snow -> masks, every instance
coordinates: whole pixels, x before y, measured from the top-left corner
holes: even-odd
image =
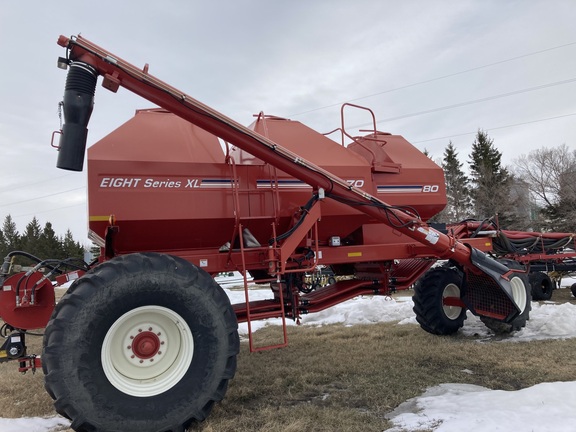
[[[427,389],[425,393],[402,404],[387,416],[395,426],[388,432],[413,432],[426,429],[436,432],[493,432],[514,430],[518,432],[566,432],[576,430],[576,382],[565,382],[543,383],[517,391],[500,391],[466,384],[448,383]],[[358,297],[321,312],[303,316],[301,324],[315,326],[338,324],[349,326],[382,322],[396,322],[400,325],[415,325],[416,321],[412,310],[413,302],[408,295],[399,294],[394,297]],[[532,310],[526,328],[505,339],[508,342],[527,342],[532,340],[576,338],[576,305],[566,303],[558,305],[551,301],[542,303],[532,302]],[[0,418],[0,432],[52,432],[69,426],[69,420],[56,416],[45,418],[22,418],[14,419]],[[478,318],[469,314],[461,333],[467,336],[472,336],[481,343],[490,340],[499,342],[481,322]],[[252,285],[249,291],[250,301],[271,298],[271,290]],[[224,287],[232,303],[244,302],[245,297],[244,290]],[[252,322],[253,331],[268,325],[280,325],[281,319]],[[247,324],[242,322],[239,327],[240,337],[247,338]],[[570,286],[576,279],[563,280],[563,286]],[[287,325],[295,325],[292,321],[287,320]],[[472,373],[464,369],[463,373]]]
[[[54,430],[62,430],[62,427],[69,427],[70,422],[62,417],[58,416],[53,417],[48,417],[44,418],[36,417],[27,417],[14,419],[4,418],[0,418],[0,430],[3,432],[20,432],[24,431],[29,432],[48,432]]]
[[[483,387],[465,384],[443,384],[429,389],[421,396],[401,404],[388,418],[396,425],[387,432],[403,432],[429,429],[438,432],[496,432],[500,431],[535,432],[574,432],[576,423],[576,412],[573,408],[576,401],[576,382],[540,383],[532,387],[516,391],[489,390]]]
[[[399,293],[394,298],[386,297],[359,297],[337,305],[324,311],[302,316],[301,325],[313,325],[340,324],[348,326],[384,322],[397,322],[401,325],[408,324],[417,324],[415,316],[412,310],[413,304],[410,295]],[[556,304],[552,301],[543,303],[532,302],[532,309],[528,323],[526,327],[505,340],[515,342],[549,339],[559,339],[576,337],[576,305],[566,303],[562,304]],[[486,326],[476,317],[468,313],[462,333],[467,336],[474,336],[481,340],[491,340],[495,337]],[[249,301],[266,299],[271,297],[270,289],[257,289],[253,285],[249,291]],[[230,290],[226,289],[232,303],[244,302],[245,296],[243,289]],[[252,322],[252,332],[268,325],[281,325],[281,319],[273,319]],[[246,336],[248,332],[246,323],[240,323],[239,332],[241,336]],[[564,279],[562,286],[570,286],[576,279]],[[287,320],[287,325],[296,325],[293,321]]]
[[[359,297],[337,305],[324,311],[303,316],[301,324],[310,325],[343,324],[343,325],[368,324],[380,322],[389,322],[411,320],[413,315],[412,309],[413,305],[409,296],[393,299],[389,297]],[[249,301],[268,299],[271,298],[271,291],[267,289],[249,289]],[[252,332],[268,325],[281,325],[281,319],[272,319],[252,322]],[[244,289],[238,290],[226,290],[232,303],[245,302]],[[248,335],[247,323],[240,323],[239,328],[240,335]],[[297,325],[291,320],[287,320],[287,325]]]

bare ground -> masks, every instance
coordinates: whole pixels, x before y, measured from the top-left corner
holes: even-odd
[[[439,337],[428,334],[415,325],[398,325],[390,323],[373,325],[306,327],[289,327],[289,347],[282,349],[250,354],[246,343],[242,344],[237,373],[223,402],[216,406],[208,420],[192,429],[204,432],[293,431],[383,431],[390,427],[384,416],[407,399],[420,395],[427,387],[449,382],[477,384],[493,389],[516,390],[543,382],[574,381],[576,339],[522,342],[490,340],[472,336]],[[50,397],[44,392],[42,372],[20,376],[14,363],[0,364],[3,382],[0,402],[3,406],[2,417],[51,416],[55,414]],[[260,342],[280,340],[278,327],[269,327],[258,332]],[[576,303],[567,288],[554,292],[553,301]],[[29,337],[30,352],[40,352],[41,338]]]

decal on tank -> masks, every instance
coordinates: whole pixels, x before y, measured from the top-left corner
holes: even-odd
[[[199,187],[202,188],[231,188],[232,186],[232,180],[230,179],[202,179],[200,184]]]
[[[164,189],[179,190],[202,189],[216,189],[231,188],[233,184],[232,179],[220,178],[185,178],[179,177],[175,178],[161,177],[151,177],[147,178],[137,177],[101,177],[99,180],[99,188],[104,189]]]
[[[377,192],[380,193],[396,194],[403,193],[432,193],[439,192],[440,189],[438,185],[377,185]]]
[[[277,184],[279,189],[307,189],[312,187],[310,185],[302,181],[290,179],[278,179]],[[262,180],[257,180],[257,189],[269,189],[274,188],[276,184],[275,180],[266,179]]]

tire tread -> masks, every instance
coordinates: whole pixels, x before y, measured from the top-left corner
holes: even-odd
[[[76,403],[67,392],[65,377],[72,372],[62,369],[60,358],[63,354],[60,345],[69,324],[67,317],[78,314],[82,308],[90,304],[96,290],[103,285],[118,278],[128,277],[141,272],[143,268],[152,269],[160,274],[164,273],[184,280],[196,280],[200,285],[204,281],[214,283],[212,277],[204,272],[200,272],[196,267],[180,258],[154,253],[139,253],[119,257],[101,264],[73,283],[66,294],[57,305],[45,331],[42,368],[45,375],[45,389],[54,400],[54,406],[57,412],[72,421],[72,428],[79,432],[111,432],[116,430],[99,425],[89,419],[90,415],[85,416],[76,409]],[[228,343],[226,366],[221,374],[221,378],[213,394],[207,396],[207,402],[201,409],[192,413],[184,419],[180,419],[156,432],[183,432],[191,423],[203,421],[209,414],[215,403],[221,401],[225,395],[229,380],[234,377],[236,369],[236,356],[239,351],[238,324],[228,298],[222,288],[203,290],[204,295],[210,297],[217,311],[221,310]],[[124,431],[123,425],[119,425],[118,431]],[[175,275],[174,269],[182,270]]]

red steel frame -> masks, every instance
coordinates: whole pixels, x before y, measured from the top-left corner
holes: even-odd
[[[429,261],[409,262],[403,269],[401,287],[407,287],[412,283],[438,259],[450,259],[460,264],[466,273],[479,283],[488,285],[506,293],[500,301],[513,305],[507,282],[512,271],[490,271],[482,261],[483,253],[479,250],[490,250],[491,245],[485,238],[460,241],[453,235],[447,235],[434,229],[412,212],[401,210],[390,205],[281,146],[267,137],[249,129],[149,74],[147,66],[142,70],[81,37],[69,38],[62,36],[58,40],[58,44],[68,49],[68,60],[90,64],[103,78],[103,87],[115,92],[121,86],[135,93],[267,163],[272,167],[311,185],[318,198],[309,208],[302,224],[281,242],[275,242],[267,247],[245,248],[242,242],[242,218],[237,207],[235,231],[240,239],[240,250],[231,250],[226,255],[211,249],[163,250],[164,253],[177,255],[197,265],[201,259],[209,263],[204,269],[211,273],[229,270],[232,262],[246,275],[247,270],[266,268],[269,274],[280,281],[280,275],[288,275],[292,272],[303,272],[306,268],[298,268],[288,260],[301,244],[316,247],[316,256],[305,264],[312,270],[318,262],[318,240],[313,238],[326,196],[347,203],[357,203],[356,209],[414,240],[414,243],[397,245],[394,254],[401,259],[429,258]],[[326,289],[305,295],[294,294],[293,311],[284,311],[284,298],[251,303],[246,293],[246,304],[234,305],[239,321],[279,316],[297,319],[300,312],[321,310],[360,294],[381,294],[390,292],[390,268],[383,263],[382,250],[392,245],[360,245],[324,249],[321,262],[327,264],[365,262],[374,261],[379,278],[369,280],[339,281]],[[115,227],[109,225],[106,237],[106,255],[109,259],[113,254]],[[235,181],[237,177],[234,164],[228,158]],[[375,270],[367,264],[366,275],[373,275]],[[378,139],[379,132],[373,130],[374,140]],[[239,205],[238,195],[235,195],[235,206]]]

